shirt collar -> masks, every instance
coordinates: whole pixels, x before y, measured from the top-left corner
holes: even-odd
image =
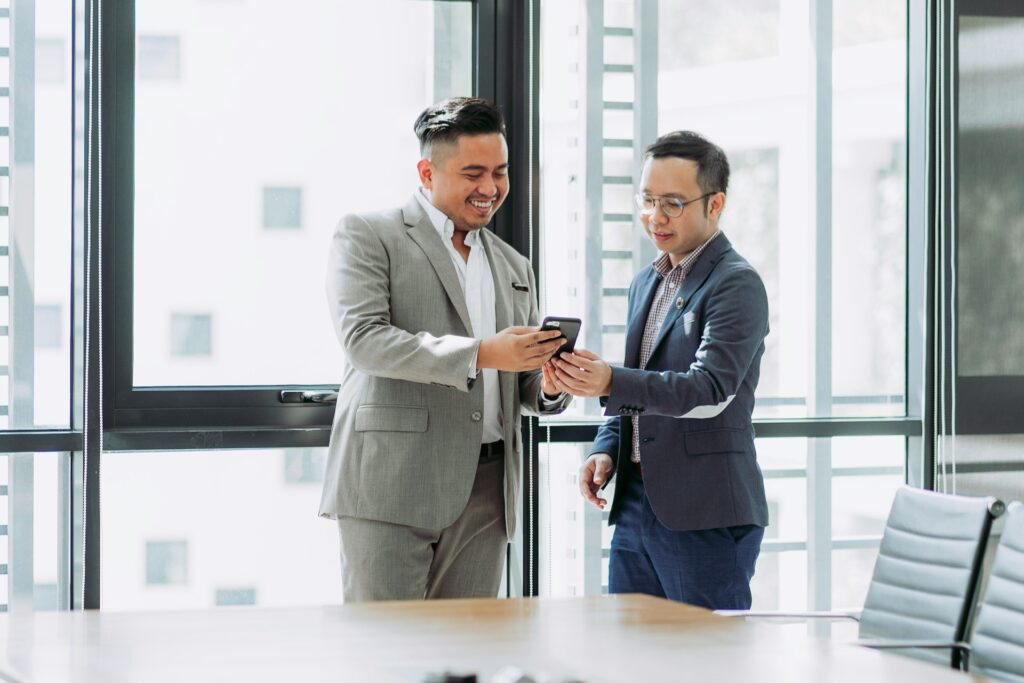
[[[667,277],[672,271],[677,271],[680,277],[685,278],[692,269],[697,259],[707,246],[721,234],[721,230],[717,230],[714,234],[698,247],[684,256],[675,267],[672,266],[670,257],[668,252],[663,252],[653,261],[653,266],[658,275],[663,278]]]
[[[432,225],[447,244],[451,244],[451,239],[454,233],[454,225],[450,218],[435,206],[431,202],[426,195],[425,190],[421,185],[413,194],[422,207],[430,220]],[[466,236],[465,243],[471,247],[479,244],[480,230],[471,230]]]

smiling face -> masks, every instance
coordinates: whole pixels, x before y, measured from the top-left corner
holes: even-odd
[[[422,186],[427,189],[431,203],[451,219],[456,230],[466,232],[480,229],[488,224],[506,197],[509,190],[507,144],[500,132],[475,135],[461,135],[452,143],[436,144],[430,153],[431,159],[422,159],[417,166]]]
[[[717,192],[707,198],[707,209],[702,199],[686,205],[680,216],[672,218],[665,215],[659,203],[653,214],[640,214],[645,231],[658,250],[668,253],[674,267],[682,258],[708,240],[717,231],[717,223],[725,204],[725,193]],[[639,189],[642,194],[658,197],[673,197],[687,203],[705,194],[697,182],[698,168],[696,161],[672,156],[648,158],[644,165]]]

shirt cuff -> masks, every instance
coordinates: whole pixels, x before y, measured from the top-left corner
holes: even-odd
[[[478,375],[479,371],[477,368],[477,361],[479,349],[479,346],[477,346],[473,354],[469,364],[467,378],[471,380],[476,379]]]
[[[556,397],[552,399],[548,398],[542,389],[539,398],[540,408],[545,409],[555,407],[562,402],[566,395],[563,391]]]

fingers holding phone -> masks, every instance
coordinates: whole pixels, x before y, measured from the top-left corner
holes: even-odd
[[[551,362],[554,368],[556,380],[561,385],[566,387],[565,391],[575,396],[586,397],[595,397],[606,396],[610,394],[612,381],[612,373],[611,368],[607,363],[594,353],[582,348],[569,353],[559,352]]]
[[[544,365],[561,345],[561,334],[556,331],[546,331],[531,327],[509,327],[490,337],[481,341],[477,356],[477,369],[491,368],[503,371],[517,372],[537,369]]]

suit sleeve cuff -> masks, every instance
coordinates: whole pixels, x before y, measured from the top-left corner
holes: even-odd
[[[563,401],[566,396],[565,392],[562,392],[554,398],[548,398],[546,394],[541,390],[539,398],[539,404],[542,409],[550,409],[556,407]]]

